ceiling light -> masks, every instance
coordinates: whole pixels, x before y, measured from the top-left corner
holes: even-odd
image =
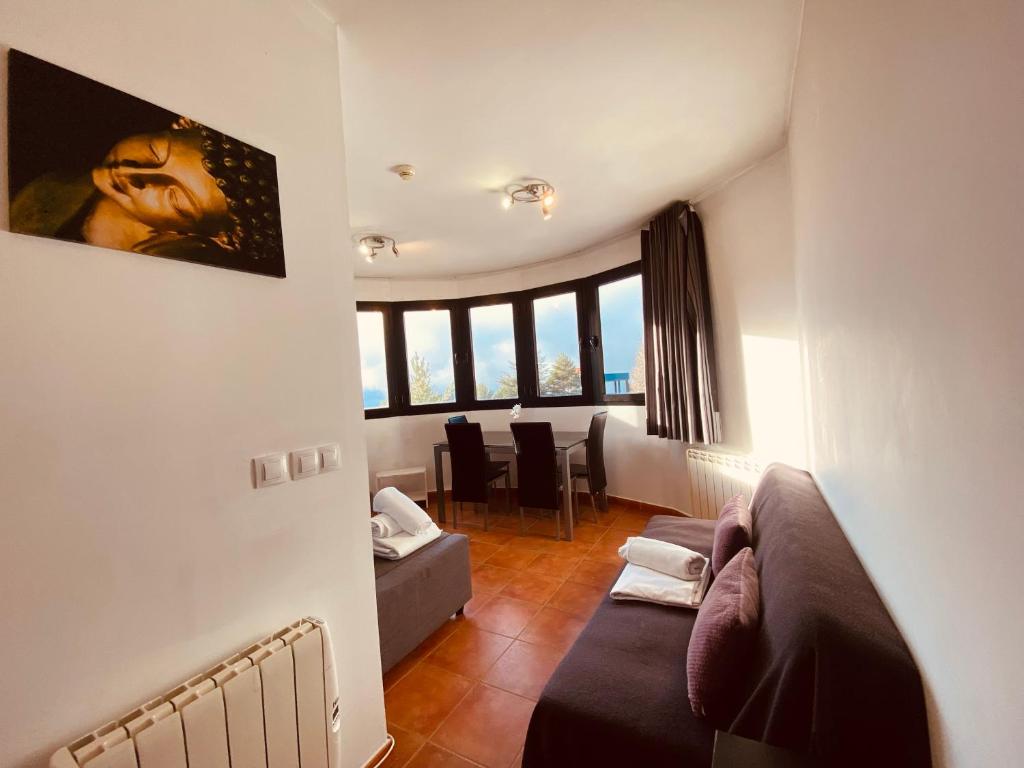
[[[510,209],[515,203],[540,203],[543,220],[551,219],[551,209],[555,202],[555,192],[554,187],[545,181],[539,180],[531,180],[524,184],[517,184],[507,187],[502,198],[502,207],[506,210]]]
[[[409,164],[401,164],[392,167],[391,170],[398,175],[401,180],[406,181],[412,180],[416,173],[415,167]]]
[[[378,234],[371,234],[360,237],[358,249],[368,263],[374,263],[379,250],[389,247],[396,258],[400,255],[398,250],[396,241],[390,236]]]

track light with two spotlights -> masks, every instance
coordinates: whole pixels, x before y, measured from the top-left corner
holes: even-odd
[[[552,215],[551,210],[556,203],[555,191],[552,185],[542,180],[533,180],[528,183],[513,185],[506,188],[501,200],[501,205],[504,210],[509,210],[517,203],[540,203],[543,220],[549,220]]]
[[[398,250],[396,241],[390,236],[378,234],[365,235],[359,239],[359,243],[358,250],[368,263],[375,263],[378,251],[390,246],[390,249],[396,258],[400,255]]]

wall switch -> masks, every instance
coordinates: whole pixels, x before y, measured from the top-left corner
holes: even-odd
[[[307,448],[291,452],[292,474],[293,479],[301,479],[315,475],[319,473],[319,453],[317,448]]]
[[[283,453],[276,453],[263,456],[253,459],[256,488],[283,483],[288,480],[287,454]]]
[[[333,443],[319,446],[318,450],[320,457],[321,472],[331,471],[339,469],[341,464],[340,447],[339,443]]]

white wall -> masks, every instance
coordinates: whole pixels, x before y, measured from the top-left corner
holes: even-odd
[[[696,207],[704,225],[711,283],[719,374],[720,409],[724,443],[730,447],[759,456],[764,462],[781,461],[797,466],[806,465],[803,380],[801,372],[794,266],[792,202],[788,152],[783,149],[703,199]]]
[[[689,508],[683,444],[646,435],[645,409],[640,406],[581,406],[564,408],[524,408],[524,419],[551,421],[556,429],[587,430],[592,413],[599,410],[609,410],[605,444],[608,492],[613,495],[682,510]],[[389,301],[456,298],[527,289],[582,277],[638,260],[640,256],[640,235],[636,232],[564,259],[506,272],[452,278],[445,281],[356,278],[356,294],[360,300],[385,300]],[[444,438],[445,413],[367,420],[365,426],[370,473],[384,469],[421,465],[428,466],[430,487],[434,488],[432,443]],[[507,429],[509,414],[503,411],[470,411],[470,418],[491,429]]]
[[[52,750],[303,614],[320,614],[333,625],[342,698],[344,765],[361,766],[385,739],[370,548],[366,530],[365,460],[360,399],[348,234],[345,172],[335,25],[305,0],[66,3],[58,0],[6,0],[0,7],[1,42],[184,113],[277,154],[288,276],[283,280],[0,232],[0,441],[3,532],[0,556],[0,644],[4,649],[0,711],[0,766],[43,766]],[[331,441],[342,441],[342,471],[259,491],[250,489],[249,457]]]
[[[489,273],[461,275],[456,273],[443,279],[355,278],[356,298],[360,301],[402,301],[461,298],[503,292],[525,290],[584,277],[640,260],[640,234],[637,230],[566,257],[521,268]]]
[[[1024,622],[1019,585],[1024,523],[1017,483],[1024,460],[1024,332],[1020,293],[1024,280],[1024,166],[1020,140],[1024,133],[1024,4],[994,0],[967,2],[807,0],[794,98],[790,142],[794,196],[797,290],[809,387],[813,464],[818,481],[893,613],[921,667],[930,699],[934,748],[937,766],[1018,766],[1024,749],[1024,663]]]

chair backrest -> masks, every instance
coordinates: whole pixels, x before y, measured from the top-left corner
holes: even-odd
[[[557,481],[557,462],[553,432],[551,422],[514,422],[511,426],[516,452],[518,480],[518,495],[520,505],[533,508],[560,509]]]
[[[586,457],[588,473],[588,486],[592,493],[602,491],[606,488],[607,483],[603,449],[604,443],[604,435],[608,412],[607,411],[594,414],[590,424],[586,449]]]
[[[452,474],[452,501],[483,503],[487,503],[486,455],[480,423],[446,423],[445,429],[450,451]]]
[[[457,415],[448,418],[446,423],[453,424],[463,424],[468,423],[468,419],[466,415]]]

